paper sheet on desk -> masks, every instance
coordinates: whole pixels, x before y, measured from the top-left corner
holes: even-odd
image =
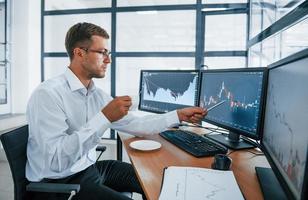
[[[188,167],[177,167],[173,166],[166,168],[164,174],[164,178],[162,188],[159,200],[219,200],[234,199],[239,200],[244,199],[235,179],[232,171],[222,171],[202,168]]]

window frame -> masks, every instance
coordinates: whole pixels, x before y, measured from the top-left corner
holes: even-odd
[[[0,60],[0,64],[2,68],[4,66],[6,73],[5,77],[6,81],[2,84],[0,85],[6,85],[6,91],[5,89],[6,97],[6,102],[2,104],[0,104],[0,115],[3,115],[11,113],[12,108],[11,107],[11,72],[9,55],[8,51],[10,50],[10,46],[9,38],[10,30],[9,25],[10,21],[9,12],[10,4],[11,3],[6,0],[2,1],[4,2],[0,2],[0,4],[3,4],[4,6],[4,41],[0,44],[5,46],[4,47],[4,60],[1,60],[1,57]]]

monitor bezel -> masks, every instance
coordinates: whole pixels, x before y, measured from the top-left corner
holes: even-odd
[[[287,196],[291,199],[295,199],[295,195],[293,194],[284,178],[281,174],[279,170],[269,152],[263,140],[261,138],[261,149],[266,157],[274,173],[280,184],[283,188]],[[270,71],[274,69],[282,66],[305,58],[308,57],[308,49],[306,49],[287,57],[269,65],[268,68],[268,74],[267,78],[269,79],[269,75]],[[302,188],[302,193],[300,197],[301,200],[307,199],[308,197],[308,166],[307,162],[308,158],[308,150],[307,148],[306,155],[306,161],[305,172],[303,181],[304,181]],[[264,116],[265,114],[266,108],[266,104],[265,102],[264,108]],[[267,95],[265,95],[265,101],[266,103],[267,97]],[[263,120],[264,120],[263,125],[264,127],[264,124],[266,115]],[[266,91],[269,88],[267,87]],[[265,127],[261,128],[264,130],[264,128]]]
[[[154,113],[159,113],[157,114],[166,113],[164,112],[159,111],[155,111],[148,109],[142,108],[141,106],[142,88],[142,80],[143,76],[142,76],[144,72],[155,73],[161,72],[164,73],[172,72],[185,73],[198,73],[197,88],[198,89],[199,89],[200,83],[200,70],[195,69],[191,69],[179,70],[178,69],[174,70],[165,70],[161,69],[163,70],[141,70],[140,73],[139,86],[139,90],[138,95],[139,93],[139,99],[138,110],[143,111]],[[199,90],[197,93],[196,99],[197,101],[195,106],[198,106],[199,102]]]
[[[204,70],[200,71],[200,75],[199,80],[200,78],[199,85],[199,99],[198,104],[200,104],[200,98],[202,83],[203,77],[205,73],[215,73],[236,72],[263,72],[262,87],[261,95],[260,100],[260,112],[259,114],[260,116],[257,123],[257,128],[256,133],[251,132],[238,129],[234,128],[230,126],[226,125],[220,123],[209,119],[203,118],[203,122],[204,121],[228,130],[237,134],[245,136],[256,140],[260,140],[262,136],[262,130],[263,126],[262,125],[263,121],[264,105],[265,101],[264,97],[265,93],[267,77],[267,68],[265,67],[260,67],[256,68],[238,68],[218,69],[214,69]]]

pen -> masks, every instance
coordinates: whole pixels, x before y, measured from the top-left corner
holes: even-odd
[[[208,108],[207,107],[207,111],[209,111],[220,105],[221,105],[225,102],[227,101],[225,100],[222,101]]]

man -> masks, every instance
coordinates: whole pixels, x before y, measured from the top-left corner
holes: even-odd
[[[128,199],[119,192],[124,191],[143,193],[138,180],[131,165],[126,163],[112,160],[95,162],[96,153],[95,148],[106,129],[110,128],[130,133],[137,136],[157,133],[182,121],[197,122],[206,115],[206,111],[199,107],[186,108],[159,115],[154,115],[138,118],[128,112],[131,105],[131,98],[127,96],[113,98],[94,86],[93,78],[103,78],[111,58],[106,46],[109,36],[105,30],[93,24],[87,23],[78,23],[70,28],[66,36],[65,44],[70,60],[70,65],[64,74],[44,82],[34,91],[28,103],[27,116],[29,124],[29,136],[27,150],[28,160],[26,166],[26,176],[28,180],[61,183],[77,183],[81,185],[81,189],[74,199]]]

